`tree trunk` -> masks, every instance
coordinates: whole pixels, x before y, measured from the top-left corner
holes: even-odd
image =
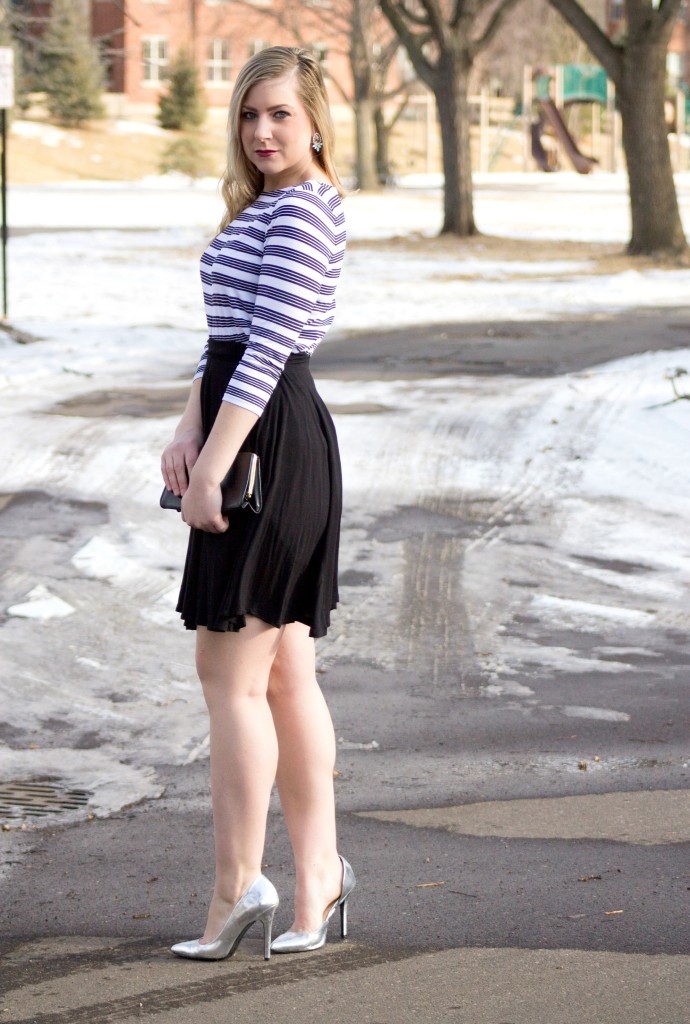
[[[373,86],[373,77],[372,4],[367,0],[353,0],[351,8],[350,50],[349,57],[353,81],[353,106],[355,122],[355,173],[357,187],[362,190],[373,190],[378,188],[378,180],[376,171]]]
[[[631,254],[651,254],[661,252],[682,252],[686,245],[676,194],[664,114],[667,40],[665,36],[658,40],[629,43],[624,54],[623,78],[619,92],[623,139],[628,174],[632,223],[632,234],[628,249]]]
[[[390,139],[392,126],[386,124],[383,110],[381,106],[377,104],[374,114],[374,120],[376,135],[376,164],[378,183],[383,186],[389,184],[392,179],[390,160]]]
[[[376,164],[374,133],[374,103],[370,98],[355,99],[354,107],[355,129],[355,172],[357,187],[362,190],[376,190],[379,186]]]
[[[466,237],[476,233],[473,212],[472,177],[470,142],[470,115],[468,98],[469,68],[459,67],[455,59],[443,55],[439,61],[435,94],[441,129],[442,157],[444,176],[444,218],[441,232]]]

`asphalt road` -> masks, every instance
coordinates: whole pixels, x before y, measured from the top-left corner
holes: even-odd
[[[495,679],[484,670],[459,593],[452,598],[452,629],[442,609],[420,624],[419,606],[438,586],[444,558],[449,573],[462,564],[466,539],[450,511],[402,508],[373,522],[368,532],[373,561],[345,581],[345,603],[353,608],[386,590],[373,555],[392,538],[405,539],[416,585],[401,589],[404,600],[377,639],[389,660],[368,653],[329,658],[321,678],[342,742],[336,779],[340,842],[359,879],[350,907],[350,940],[341,944],[332,925],[329,945],[321,953],[261,961],[258,930],[227,964],[185,964],[167,955],[170,942],[199,935],[212,879],[207,763],[156,766],[165,795],[101,819],[2,833],[7,866],[2,899],[2,1021],[48,1024],[96,1023],[152,1018],[158,1021],[456,1021],[471,1024],[583,1024],[588,1020],[651,1024],[686,1024],[690,993],[688,737],[687,607],[680,608],[677,622],[640,631],[617,623],[602,636],[592,629],[555,630],[539,618],[509,613],[501,625],[537,651],[534,663],[503,691],[486,694]],[[518,326],[512,333],[490,324],[435,328],[420,340],[420,331],[351,339],[324,345],[316,370],[351,377],[468,373],[547,375],[652,348],[688,346],[686,309],[586,323]],[[275,925],[280,931],[290,920],[291,858],[277,803],[270,813],[265,870],[284,898]],[[628,651],[626,671],[553,672],[537,652],[554,646],[601,659],[604,648]],[[551,525],[533,514],[521,542],[549,547]],[[471,537],[481,534],[483,509],[473,507]],[[512,581],[514,594],[542,578],[536,568],[534,578]],[[607,567],[634,578],[644,565]],[[600,719],[581,710],[603,706],[614,711]]]

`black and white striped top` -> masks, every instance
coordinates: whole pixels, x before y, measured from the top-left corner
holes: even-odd
[[[276,385],[288,356],[299,351],[312,354],[334,320],[336,287],[343,262],[346,234],[340,195],[330,183],[311,181],[262,194],[213,240],[201,257],[201,275],[210,341],[239,342],[248,346],[226,389],[224,400],[260,415]],[[206,361],[208,344],[201,358],[194,379],[202,376]]]

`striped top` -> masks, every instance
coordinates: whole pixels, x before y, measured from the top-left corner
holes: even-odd
[[[339,193],[329,182],[309,181],[285,188],[263,193],[214,239],[201,257],[201,275],[210,341],[239,342],[248,346],[227,386],[224,400],[260,415],[280,378],[285,362],[292,353],[304,352],[312,354],[334,320],[335,292],[342,265],[345,246],[345,223]],[[194,380],[203,375],[209,345],[205,347]]]

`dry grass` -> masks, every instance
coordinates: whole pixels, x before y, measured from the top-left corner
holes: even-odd
[[[163,152],[178,133],[170,132],[155,134],[138,129],[135,122],[129,131],[117,131],[107,121],[87,128],[69,130],[55,129],[50,132],[51,145],[38,138],[28,138],[11,132],[8,147],[8,180],[15,184],[39,184],[80,180],[135,180],[160,173],[159,166]],[[225,137],[221,130],[210,129],[201,135],[201,143],[219,177],[224,164]]]
[[[8,150],[10,181],[19,184],[36,184],[75,180],[135,180],[158,173],[162,152],[178,133],[171,132],[156,134],[137,128],[137,122],[132,121],[130,132],[117,131],[113,122],[95,122],[87,128],[68,130],[54,129],[45,121],[38,121],[44,115],[41,107],[31,113],[36,125],[43,123],[49,128],[54,145],[48,145],[43,141],[11,133]],[[395,173],[439,172],[441,163],[440,142],[437,131],[428,139],[423,123],[401,120],[394,131],[391,143],[391,157]],[[212,110],[200,134],[201,143],[220,177],[225,163],[225,111]],[[336,121],[338,165],[345,176],[351,175],[354,165],[354,142],[351,118]],[[495,163],[494,170],[513,170],[522,167],[520,139],[508,138],[502,141],[500,158]],[[478,160],[478,142],[473,128],[473,156]],[[154,114],[146,116],[150,126],[156,125]],[[426,152],[427,142],[431,142],[431,153]]]
[[[412,235],[376,240],[351,240],[348,244],[349,250],[362,249],[386,252],[399,252],[420,257],[427,255],[452,259],[472,258],[520,262],[529,261],[573,261],[588,262],[588,267],[567,276],[611,275],[632,269],[640,272],[650,269],[684,267],[688,265],[686,257],[665,257],[629,256],[621,244],[560,240],[514,239],[478,234],[470,238],[458,238],[450,235],[431,237]],[[517,272],[515,277],[524,276]]]

